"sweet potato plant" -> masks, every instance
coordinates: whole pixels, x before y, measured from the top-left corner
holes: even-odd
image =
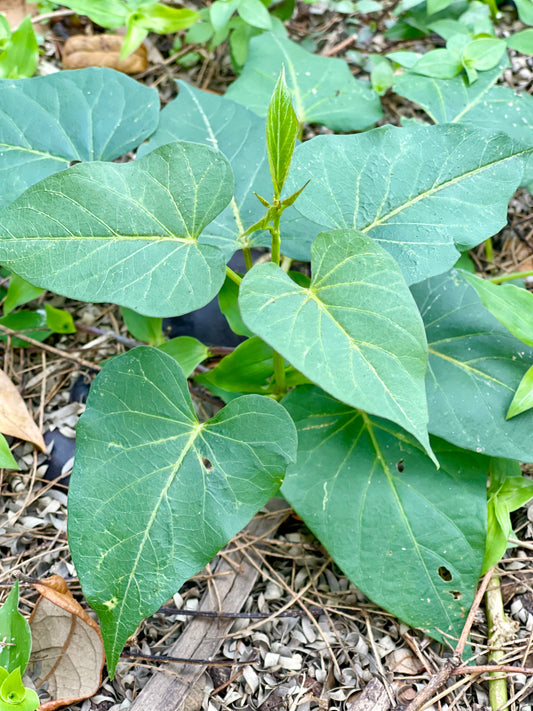
[[[496,306],[477,292],[481,279],[454,267],[463,254],[505,226],[507,204],[518,187],[532,182],[533,141],[529,130],[503,122],[480,126],[475,108],[491,97],[459,75],[454,108],[433,123],[369,128],[382,116],[378,95],[351,75],[343,61],[312,57],[285,39],[264,34],[251,42],[251,59],[267,37],[270,51],[261,75],[246,90],[246,70],[224,98],[180,83],[179,96],[158,115],[157,93],[109,70],[91,69],[5,83],[0,96],[0,175],[11,176],[0,199],[0,263],[30,283],[80,301],[117,303],[147,317],[177,316],[204,306],[217,295],[232,329],[248,338],[208,373],[192,373],[208,351],[187,340],[176,359],[162,348],[143,346],[108,360],[94,382],[77,434],[77,453],[69,493],[69,542],[84,594],[100,617],[111,674],[128,636],[245,525],[280,490],[349,578],[376,603],[438,639],[450,640],[460,633],[481,571],[496,562],[505,551],[509,511],[531,496],[531,484],[521,477],[517,461],[533,462],[533,413],[526,401],[506,420],[517,389],[533,364],[532,294],[516,287],[531,308],[518,332],[498,306],[502,299],[511,313],[518,314],[501,286],[494,285]],[[200,423],[189,394],[188,375],[227,403],[212,419]],[[346,135],[321,135],[300,144],[298,137],[304,121],[320,122]],[[243,251],[249,270],[241,276],[226,265],[237,249]],[[430,107],[433,97],[419,86],[403,86],[405,94]],[[530,111],[529,97],[513,97],[506,111]],[[251,247],[267,248],[271,260],[252,265]],[[110,162],[139,145],[136,161]],[[293,262],[309,262],[311,277],[291,269]],[[492,480],[487,506],[487,475]]]

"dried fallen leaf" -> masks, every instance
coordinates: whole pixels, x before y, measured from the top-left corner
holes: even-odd
[[[35,15],[37,10],[37,3],[29,3],[24,0],[0,0],[0,12],[5,15],[12,29],[16,29],[19,25],[28,14]]]
[[[31,442],[43,451],[46,451],[46,445],[40,432],[33,420],[30,416],[26,406],[20,394],[4,371],[0,371],[0,432],[5,435],[8,435]]]
[[[419,659],[407,649],[397,649],[387,656],[387,661],[388,669],[397,674],[416,675],[420,673],[423,668]]]
[[[103,642],[98,625],[87,613],[72,596],[65,581],[59,575],[54,575],[33,585],[41,595],[30,618],[30,625],[33,643],[29,666],[29,670],[37,689],[46,683],[48,693],[53,699],[41,704],[39,711],[53,711],[60,707],[76,703],[95,694],[101,685],[104,660]]]
[[[91,66],[108,67],[129,74],[134,74],[145,70],[148,65],[146,46],[142,45],[125,59],[119,59],[123,41],[123,37],[119,35],[100,34],[98,35],[74,35],[67,40],[63,49],[62,62],[63,69],[77,69]]]

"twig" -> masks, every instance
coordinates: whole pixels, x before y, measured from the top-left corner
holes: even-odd
[[[497,664],[505,655],[504,645],[514,638],[516,631],[515,626],[506,615],[504,610],[499,577],[493,573],[485,595],[486,608],[489,633],[488,640],[490,649],[488,658],[489,663],[493,662]],[[508,700],[507,679],[498,672],[491,672],[489,680],[489,698],[491,707],[494,711],[504,707]]]
[[[120,655],[121,658],[128,658],[141,659],[155,661],[173,662],[183,664],[205,666],[215,667],[234,666],[245,666],[249,664],[254,664],[259,661],[257,657],[253,657],[246,661],[224,660],[218,660],[191,658],[185,658],[163,655],[159,656],[133,652],[127,652],[123,651]]]
[[[9,328],[3,325],[0,325],[0,331],[8,335],[16,337],[30,344],[39,349],[53,354],[64,359],[73,361],[88,368],[98,371],[102,369],[102,366],[90,362],[49,345],[43,343],[23,334],[20,332]]]
[[[31,18],[31,21],[33,24],[41,22],[45,22],[49,20],[64,17],[75,15],[77,13],[73,10],[69,9],[65,9],[63,10],[59,10],[44,14],[36,16]]]

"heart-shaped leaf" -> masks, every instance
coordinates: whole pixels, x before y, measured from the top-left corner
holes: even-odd
[[[269,102],[281,70],[285,66],[287,84],[293,95],[293,106],[300,123],[306,122],[324,124],[334,130],[343,131],[361,130],[369,127],[381,118],[382,114],[379,98],[369,85],[355,79],[344,60],[313,55],[289,40],[272,33],[264,33],[251,40],[247,60],[241,76],[231,85],[226,93],[227,98],[237,101],[261,116],[266,116]]]
[[[459,254],[453,243],[473,247],[506,224],[507,203],[522,180],[524,157],[533,153],[500,134],[492,138],[462,126],[410,126],[402,128],[387,126],[357,135],[337,136],[319,136],[296,147],[286,190],[288,194],[313,178],[294,205],[307,218],[330,229],[356,229],[368,234],[388,250],[401,266],[408,284],[447,270],[457,261]]]
[[[525,373],[533,364],[533,350],[514,337],[482,304],[478,294],[455,271],[416,285],[412,290],[425,323],[429,354],[429,362],[426,380],[429,414],[429,431],[459,446],[486,454],[529,462],[533,461],[533,411],[528,411],[506,421],[506,415],[516,390]]]
[[[410,436],[390,423],[349,408],[315,387],[304,386],[289,393],[282,401],[296,423],[298,434],[298,460],[288,468],[282,490],[283,494],[351,580],[375,602],[414,627],[421,627],[437,638],[459,635],[472,600],[484,557],[487,513],[486,494],[487,459],[458,449],[440,440],[431,440],[440,464],[439,471]]]
[[[0,207],[7,205],[33,184],[51,174],[66,169],[70,161],[112,160],[134,148],[155,130],[158,121],[159,101],[157,92],[122,74],[105,68],[88,68],[82,70],[64,71],[46,76],[17,80],[0,80],[0,179],[2,184]]]
[[[240,290],[239,303],[244,324],[270,345],[300,372],[331,394],[352,406],[392,420],[411,432],[429,449],[424,388],[424,378],[427,361],[426,345],[420,316],[398,266],[386,251],[370,238],[351,229],[319,234],[312,246],[312,280],[309,288],[300,287],[274,263],[256,265],[245,275]]]
[[[235,177],[235,192],[229,206],[210,224],[203,236],[203,241],[215,245],[224,251],[228,260],[236,250],[253,244],[249,237],[243,237],[244,232],[264,215],[265,210],[253,193],[270,196],[272,189],[266,150],[265,120],[242,106],[217,95],[199,90],[183,82],[178,82],[180,89],[179,96],[162,110],[158,129],[151,137],[148,143],[139,148],[138,155],[142,156],[160,146],[178,140],[183,140],[204,144],[221,151],[229,161]]]
[[[198,424],[182,370],[174,359],[155,348],[141,347],[108,362],[91,387],[86,410],[77,428],[77,453],[69,492],[69,543],[86,598],[99,615],[109,668],[112,674],[123,646],[140,621],[153,612],[219,551],[279,489],[287,464],[295,459],[296,431],[285,409],[272,399],[250,394],[234,400],[207,423]]]
[[[225,278],[225,260],[222,251],[197,239],[202,231],[228,204],[233,194],[232,170],[222,154],[205,146],[189,143],[173,143],[160,148],[141,159],[126,164],[102,163],[81,164],[59,174],[51,176],[31,188],[3,211],[0,230],[0,261],[31,283],[75,299],[94,302],[111,301],[148,316],[176,316],[202,307],[216,295]]]
[[[494,134],[500,131],[527,146],[532,145],[531,128],[533,121],[533,97],[526,94],[518,94],[508,87],[495,85],[505,66],[503,64],[495,69],[481,73],[476,81],[470,85],[464,74],[449,80],[443,80],[422,76],[408,72],[395,77],[394,91],[421,106],[431,119],[436,123],[459,123]],[[533,181],[533,159],[529,158],[521,185],[525,185]]]

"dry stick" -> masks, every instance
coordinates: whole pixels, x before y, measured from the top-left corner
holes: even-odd
[[[440,670],[431,679],[425,688],[420,691],[414,698],[407,707],[405,711],[420,711],[424,705],[448,680],[452,676],[454,672],[461,664],[462,655],[468,639],[475,616],[480,605],[493,572],[493,567],[484,576],[477,592],[472,606],[464,626],[459,640],[454,652],[454,656],[446,662]],[[469,668],[468,673],[472,672]]]
[[[218,660],[194,658],[187,658],[165,655],[158,656],[134,652],[127,652],[123,651],[120,655],[121,658],[130,659],[140,659],[158,662],[162,661],[167,662],[173,662],[183,664],[214,667],[237,666],[244,666],[257,663],[259,660],[255,657],[245,661],[239,661],[224,659]]]
[[[0,331],[8,335],[16,337],[30,344],[39,349],[53,354],[64,359],[73,361],[88,368],[95,370],[101,370],[102,366],[90,362],[49,345],[40,342],[15,330],[9,328],[3,325],[0,325]]]

